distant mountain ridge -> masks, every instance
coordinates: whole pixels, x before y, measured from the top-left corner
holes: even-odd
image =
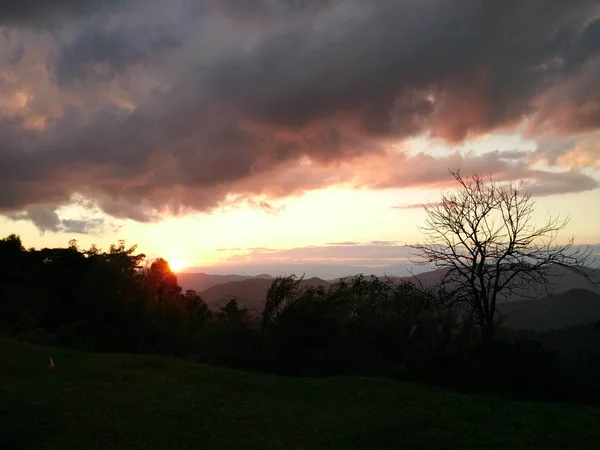
[[[271,275],[265,274],[254,276],[249,276],[232,274],[228,275],[221,275],[202,273],[187,273],[178,273],[177,276],[179,284],[184,290],[191,289],[200,292],[204,291],[216,285],[245,280],[250,279],[262,279],[271,280],[274,278]]]
[[[187,269],[189,273],[205,273],[236,274],[250,278],[263,276],[259,274],[269,274],[273,276],[295,274],[299,276],[304,274],[308,277],[317,277],[323,279],[334,279],[360,273],[379,276],[409,276],[411,268],[419,272],[427,271],[432,268],[413,267],[414,265],[410,261],[391,264],[385,265],[372,266],[340,264],[318,263],[313,262],[307,263],[290,263],[274,264],[276,263],[255,264],[250,266],[238,265],[197,268],[196,267]]]
[[[574,289],[541,299],[502,303],[498,308],[504,316],[502,326],[509,328],[531,330],[542,332],[557,330],[572,326],[596,323],[600,320],[600,295],[584,289]]]
[[[254,277],[236,281],[232,281],[227,283],[214,285],[199,294],[211,309],[217,309],[225,306],[231,298],[236,298],[240,307],[245,307],[253,311],[259,313],[263,311],[266,295],[272,283],[272,278],[264,278]],[[330,285],[327,281],[314,277],[302,281],[301,287],[313,287],[322,286],[326,287]]]
[[[235,297],[238,301],[239,305],[260,312],[263,308],[267,292],[272,283],[274,277],[266,274],[256,276],[238,275],[214,275],[203,273],[181,273],[177,275],[180,286],[184,289],[193,289],[197,291],[211,308],[219,308],[225,305],[230,298]],[[561,268],[555,266],[551,271],[553,275],[553,284],[547,291],[540,286],[532,287],[528,292],[534,297],[537,293],[537,298],[545,297],[549,294],[556,295],[573,290],[587,291],[592,294],[600,294],[600,285],[592,285],[583,277]],[[440,282],[443,277],[444,270],[439,269],[407,277],[396,277],[390,276],[385,278],[396,283],[406,281],[421,283],[425,286],[431,286]],[[338,282],[340,278],[326,280],[316,277],[304,279],[304,286],[329,286]],[[525,300],[521,297],[513,295],[507,299],[509,303],[520,300],[529,302],[535,300]],[[582,323],[575,321],[571,325]],[[534,306],[533,302],[528,306]]]

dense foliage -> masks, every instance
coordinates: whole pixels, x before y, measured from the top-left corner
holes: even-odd
[[[233,298],[219,311],[211,311],[196,291],[183,292],[167,262],[161,259],[144,265],[145,257],[121,242],[104,252],[94,247],[82,251],[73,240],[66,249],[25,250],[16,235],[0,240],[0,330],[2,334],[33,342],[105,352],[163,353],[185,356],[201,361],[249,370],[265,371],[300,376],[354,374],[396,377],[477,392],[499,392],[536,398],[563,399],[568,397],[599,398],[598,378],[590,374],[599,373],[597,359],[585,359],[586,376],[563,369],[557,353],[546,350],[532,337],[500,336],[492,343],[483,341],[476,324],[461,319],[440,297],[443,293],[405,283],[397,284],[375,278],[355,277],[328,287],[306,288],[295,276],[275,279],[266,297],[261,317],[253,316]]]

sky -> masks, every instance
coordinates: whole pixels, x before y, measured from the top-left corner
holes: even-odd
[[[524,180],[537,204],[536,219],[543,220],[548,212],[572,219],[563,234],[581,244],[600,244],[600,2],[593,0],[459,0],[116,0],[3,0],[0,9],[0,236],[19,233],[26,247],[64,246],[74,237],[83,248],[95,244],[104,249],[121,238],[150,256],[163,256],[179,269],[194,267],[215,271],[257,271],[278,264],[346,264],[372,266],[403,263],[407,257],[404,245],[420,241],[417,227],[426,219],[421,204],[438,200],[441,191],[453,188],[449,169],[460,169],[463,174],[484,172],[502,180]]]

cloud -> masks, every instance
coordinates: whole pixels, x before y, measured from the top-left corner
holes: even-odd
[[[105,221],[102,219],[90,219],[86,220],[68,219],[63,219],[61,222],[63,229],[64,233],[89,234],[96,231],[103,226]]]
[[[42,206],[43,207],[31,207],[24,213],[10,216],[10,218],[16,221],[23,220],[30,220],[38,229],[42,234],[48,231],[57,232],[61,229],[61,221],[55,209]]]
[[[217,7],[218,11],[223,12],[234,19],[242,21],[255,20],[260,21],[269,20],[273,20],[292,13],[314,11],[327,6],[332,3],[332,0],[246,0],[242,2],[235,0],[216,0],[212,3]]]
[[[576,168],[593,168],[600,169],[600,142],[595,142],[588,145],[577,145],[572,148],[565,154],[560,156],[557,160],[558,165]]]
[[[538,148],[535,154],[535,158],[540,162],[554,167],[558,166],[567,167],[575,169],[594,168],[600,168],[600,130],[590,132],[577,134],[554,140],[543,139],[538,142]]]
[[[111,216],[149,222],[168,214],[209,211],[236,198],[276,214],[274,200],[335,184],[374,189],[448,186],[450,167],[530,180],[537,196],[594,189],[598,182],[580,170],[596,164],[595,153],[557,151],[552,160],[570,169],[547,171],[535,166],[546,150],[517,150],[480,154],[452,151],[444,155],[410,154],[401,142],[416,134],[452,144],[498,130],[512,130],[526,122],[529,135],[550,143],[572,138],[572,134],[597,130],[598,79],[598,4],[584,0],[483,1],[357,0],[306,1],[260,0],[233,2],[174,0],[170,2],[74,2],[30,2],[30,8],[10,1],[3,23],[12,25],[0,43],[7,51],[0,64],[0,192],[0,214],[18,214],[35,205],[64,205],[77,193]],[[36,24],[47,19],[60,24],[59,31],[41,30]]]
[[[31,221],[42,234],[49,232],[56,233],[61,232],[79,234],[87,234],[101,230],[105,223],[105,219],[60,219],[55,207],[41,206],[33,206],[28,208],[27,212],[9,215],[9,218],[15,221]]]
[[[121,14],[104,14],[87,18],[85,27],[72,26],[72,38],[60,42],[56,52],[51,55],[48,62],[57,83],[62,87],[77,81],[89,84],[93,81],[111,82],[118,74],[122,74],[136,66],[141,66],[147,71],[160,71],[164,62],[161,58],[181,49],[191,33],[191,27],[198,24],[193,21],[194,11],[186,0],[173,0],[168,4],[155,0],[148,0],[145,5],[149,14],[141,16],[135,7],[139,4],[130,1],[122,3]]]
[[[413,250],[403,245],[395,244],[382,244],[344,243],[334,244],[336,243],[319,246],[311,246],[277,250],[275,249],[253,249],[229,256],[227,260],[237,260],[239,259],[264,262],[269,261],[284,260],[288,261],[333,262],[337,262],[342,261],[347,263],[353,260],[364,262],[364,260],[381,261],[406,261],[412,254]]]
[[[500,3],[477,1],[455,3],[443,1],[385,1],[371,2],[346,0],[336,2],[315,16],[291,20],[288,27],[267,29],[252,47],[226,53],[217,63],[208,80],[213,91],[239,105],[248,116],[294,128],[343,113],[350,116],[363,131],[372,134],[404,134],[417,132],[428,126],[436,134],[455,141],[476,133],[519,120],[522,115],[533,112],[533,102],[547,77],[554,77],[555,69],[544,65],[575,47],[581,56],[575,66],[583,64],[590,55],[581,53],[578,36],[583,22],[594,10],[586,1],[564,2],[554,0],[525,2],[508,1]]]
[[[575,170],[571,170],[563,172],[557,173],[538,171],[531,171],[531,175],[535,176],[535,181],[529,183],[528,189],[534,196],[547,196],[557,194],[574,193],[597,189],[600,185],[600,183],[591,177]]]
[[[0,16],[0,25],[8,24],[11,25],[36,25],[47,24],[52,18],[52,16],[83,16],[91,13],[103,7],[114,6],[126,0],[30,0],[26,1],[18,0],[3,0],[2,5],[2,13]]]
[[[347,245],[343,243],[319,246],[300,247],[287,249],[251,249],[241,250],[223,257],[219,263],[203,268],[199,267],[194,269],[214,273],[232,273],[257,275],[264,273],[269,273],[273,275],[294,273],[308,277],[316,276],[330,279],[349,276],[357,273],[372,274],[379,276],[389,275],[410,276],[410,269],[413,265],[409,259],[413,256],[413,250],[399,243],[351,243]],[[422,268],[416,268],[417,272],[427,270]]]
[[[415,250],[401,243],[367,243],[333,244],[317,245],[284,249],[257,248],[251,249],[227,249],[228,255],[223,258],[220,264],[272,264],[279,262],[301,264],[338,264],[380,266],[395,264],[408,263],[416,258]],[[581,249],[590,249],[593,254],[600,252],[600,245],[581,246]]]
[[[398,189],[411,188],[434,189],[448,189],[454,187],[455,181],[449,170],[460,170],[462,174],[467,176],[478,173],[491,174],[498,179],[506,181],[516,179],[524,180],[534,196],[539,196],[582,191],[596,189],[599,185],[596,179],[576,169],[547,171],[536,169],[537,155],[532,151],[521,151],[517,159],[513,151],[504,152],[496,151],[480,154],[458,151],[447,155],[435,156],[422,152],[411,155],[405,152],[396,153],[390,152],[362,158],[359,164],[352,160],[330,165],[306,164],[301,166],[291,165],[249,180],[242,185],[245,190],[270,197],[298,195],[310,189],[314,189],[334,183],[351,187],[371,189]],[[419,205],[404,205],[405,208],[421,207]]]
[[[130,30],[116,29],[86,29],[71,43],[62,47],[56,60],[54,68],[58,84],[64,85],[74,81],[94,77],[104,80],[112,80],[118,72],[122,72],[131,66],[140,63],[145,63],[163,53],[181,46],[182,37],[177,35],[172,28],[161,26],[156,28],[141,27]]]
[[[266,201],[256,201],[250,198],[248,200],[248,204],[253,207],[262,209],[265,212],[272,215],[277,215],[285,209],[285,205],[278,206]]]
[[[59,23],[57,19],[84,17],[97,11],[103,9],[113,9],[127,2],[134,2],[138,0],[29,0],[25,1],[21,0],[2,0],[2,15],[0,15],[0,25],[25,26],[39,27]]]
[[[392,206],[391,209],[401,209],[405,210],[414,209],[422,209],[426,207],[434,207],[439,206],[442,204],[439,202],[436,202],[432,203],[415,203],[396,205]]]
[[[539,99],[539,108],[531,123],[529,133],[535,134],[541,131],[554,136],[563,136],[575,132],[588,132],[597,130],[600,125],[600,95],[597,91],[597,85],[600,74],[600,55],[596,55],[591,59],[587,61],[570,77],[563,82],[554,86],[546,92],[544,96]]]

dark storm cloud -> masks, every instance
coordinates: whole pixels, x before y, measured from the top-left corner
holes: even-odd
[[[46,24],[52,20],[52,16],[69,16],[73,17],[82,16],[93,12],[103,7],[109,6],[114,7],[129,0],[2,0],[0,8],[0,25],[35,25]]]
[[[282,14],[286,14],[318,9],[334,2],[334,0],[246,0],[242,1],[236,0],[213,0],[213,4],[217,9],[226,13],[236,19],[243,20],[262,20],[276,17]]]
[[[18,64],[19,64],[25,53],[25,46],[21,44],[13,48],[6,52],[5,56],[7,61],[9,64],[14,66]]]
[[[112,79],[116,73],[122,72],[132,65],[149,60],[169,50],[181,47],[183,37],[177,34],[177,30],[164,27],[137,27],[131,30],[108,30],[86,29],[69,45],[62,46],[55,67],[58,84],[66,84],[76,79],[82,80],[91,75],[91,69],[94,64],[105,64],[103,75],[105,79]]]
[[[15,115],[6,117],[0,117],[0,161],[4,152],[17,149],[26,149],[30,147],[34,139],[36,133],[30,130],[23,129],[23,125],[26,119],[21,115]],[[2,84],[0,80],[0,89]]]
[[[569,55],[567,56],[566,63],[568,67],[576,67],[593,56],[597,55],[600,51],[600,19],[594,19],[585,27],[576,40]]]
[[[384,162],[373,167],[386,170],[359,178],[370,188],[436,186],[448,178],[448,166],[459,163],[467,169],[540,179],[537,195],[593,189],[596,181],[576,171],[565,174],[529,170],[532,161],[516,152],[459,157],[391,156],[385,164],[385,143],[425,132],[454,142],[531,118],[531,134],[561,117],[565,127],[592,129],[600,116],[589,102],[599,91],[597,24],[598,1],[531,0],[527,1],[367,0],[298,1],[268,0],[214,2],[128,2],[127,9],[95,20],[85,18],[81,8],[103,8],[118,2],[30,2],[30,13],[13,6],[3,23],[31,23],[46,14],[78,16],[79,20],[46,56],[58,85],[54,97],[62,102],[38,129],[22,119],[0,119],[0,212],[13,213],[41,203],[54,206],[70,202],[75,192],[88,198],[109,215],[143,221],[157,220],[164,213],[180,214],[190,211],[209,211],[234,193],[246,200],[254,194],[277,198],[355,178],[347,166],[339,170],[341,164],[380,155]],[[21,70],[30,47],[24,56],[17,53],[11,62]],[[267,211],[276,212],[269,202],[257,199],[256,204]],[[37,221],[51,226],[52,214]],[[34,108],[35,102],[27,102],[25,108]],[[361,161],[353,169],[361,171]]]
[[[0,211],[21,208],[37,201],[61,204],[69,200],[75,189],[96,199],[99,206],[110,215],[142,221],[153,221],[157,212],[180,213],[185,206],[201,210],[209,209],[225,196],[231,183],[262,170],[254,166],[262,152],[263,159],[270,168],[269,159],[279,159],[286,146],[285,142],[275,142],[270,157],[261,138],[239,129],[236,123],[217,119],[207,120],[202,124],[175,116],[153,115],[140,112],[124,117],[117,110],[98,112],[90,124],[73,130],[68,122],[58,128],[58,132],[38,140],[35,154],[9,148],[0,151],[0,192]],[[200,151],[203,149],[217,149],[220,151]]]
[[[451,139],[462,139],[470,132],[482,131],[515,120],[532,111],[531,101],[541,90],[552,68],[544,69],[544,65],[556,58],[565,57],[574,45],[578,49],[589,47],[586,33],[578,37],[582,23],[594,10],[596,2],[549,0],[491,2],[472,0],[452,2],[438,0],[401,2],[381,0],[377,2],[348,1],[336,3],[336,7],[319,17],[329,25],[307,33],[307,25],[301,21],[291,27],[267,33],[252,50],[225,55],[212,72],[211,86],[223,97],[240,104],[249,116],[291,127],[299,127],[317,119],[345,111],[357,116],[366,131],[375,133],[414,132],[426,125],[433,126],[435,132]],[[579,50],[577,66],[587,59],[589,52]]]

